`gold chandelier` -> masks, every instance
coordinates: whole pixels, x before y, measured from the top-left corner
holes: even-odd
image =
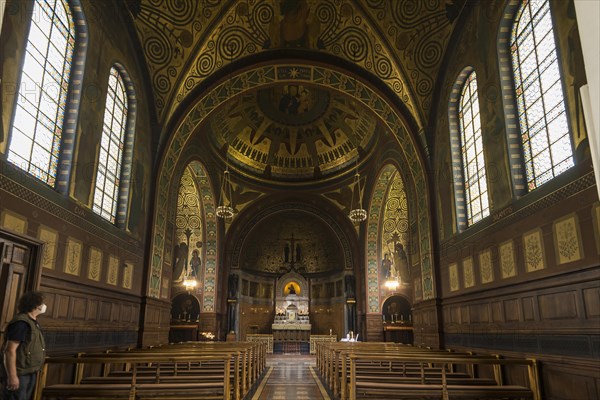
[[[357,155],[356,166],[356,172],[354,176],[354,184],[352,192],[351,207],[349,214],[349,218],[355,223],[359,223],[367,219],[367,214],[366,210],[362,208],[362,203],[361,196],[362,198],[360,175],[358,171],[358,157]],[[354,201],[356,196],[356,202]]]
[[[219,204],[216,209],[216,215],[221,218],[225,219],[229,219],[233,217],[234,213],[233,203],[232,198],[231,186],[230,173],[228,167],[228,153],[226,153],[225,165],[225,169],[223,175],[220,192],[220,199]]]

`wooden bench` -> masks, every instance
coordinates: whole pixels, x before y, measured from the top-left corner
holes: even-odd
[[[221,355],[154,355],[153,362],[178,364],[179,363],[219,363],[223,366],[221,379],[211,379],[204,380],[201,375],[187,377],[188,381],[183,379],[179,382],[169,382],[163,383],[149,382],[143,378],[138,382],[137,369],[139,364],[148,364],[148,357],[131,354],[127,361],[131,366],[131,374],[130,381],[126,383],[75,383],[46,385],[49,364],[71,364],[75,366],[83,364],[104,364],[114,362],[114,357],[66,357],[48,358],[42,370],[35,399],[81,399],[85,398],[104,399],[139,399],[143,398],[152,399],[173,399],[177,398],[196,399],[230,399],[230,376],[231,354],[226,353]]]
[[[398,382],[388,382],[374,381],[366,377],[357,374],[357,364],[364,361],[379,362],[385,362],[389,361],[415,363],[414,357],[370,354],[353,354],[348,355],[350,362],[349,400],[366,399],[388,399],[392,397],[396,399],[436,399],[449,400],[454,398],[467,399],[524,399],[541,400],[538,377],[537,364],[535,360],[510,360],[506,359],[468,356],[441,357],[433,356],[424,356],[419,363],[437,365],[441,367],[442,374],[440,383],[423,383],[419,384]],[[514,385],[501,385],[457,384],[447,379],[448,364],[474,364],[482,365],[503,366],[523,366],[528,369],[529,387]]]

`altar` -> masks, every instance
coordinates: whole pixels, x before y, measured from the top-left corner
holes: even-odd
[[[306,281],[301,275],[292,272],[285,275],[279,279],[277,287],[276,308],[276,314],[272,326],[273,340],[276,342],[310,342],[311,327],[308,309],[309,303],[307,293],[308,286]]]
[[[311,324],[287,323],[285,324],[272,324],[273,337],[274,341],[304,341],[308,342],[310,339],[311,328]]]

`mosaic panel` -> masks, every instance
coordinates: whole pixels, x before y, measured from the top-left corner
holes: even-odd
[[[494,280],[494,273],[493,268],[492,253],[490,249],[488,249],[479,254],[479,258],[481,281],[483,284],[493,282]]]
[[[505,279],[511,277],[516,276],[516,266],[514,250],[513,241],[509,239],[508,241],[501,243],[499,247],[500,266],[501,274],[502,278]]]
[[[66,243],[64,272],[68,274],[79,276],[81,267],[82,242],[74,238],[69,237]]]
[[[134,267],[133,263],[129,262],[125,262],[124,265],[123,278],[122,287],[126,289],[131,289],[133,280]]]
[[[100,281],[101,274],[102,260],[102,251],[99,249],[94,247],[90,247],[89,251],[88,274],[88,279],[95,281]]]
[[[545,261],[544,248],[541,229],[536,229],[525,234],[524,233],[523,239],[525,262],[527,272],[533,272],[545,268]]]
[[[118,282],[118,273],[119,261],[118,257],[114,256],[115,255],[110,255],[108,261],[108,269],[107,278],[106,282],[111,285],[116,286]]]
[[[553,226],[553,230],[556,253],[557,253],[557,264],[562,264],[579,260],[583,257],[583,248],[581,242],[581,238],[577,216],[574,213],[559,220],[554,222]]]
[[[456,291],[460,289],[460,286],[458,274],[458,267],[457,263],[453,263],[449,265],[449,283],[450,291]]]
[[[38,231],[38,237],[40,241],[44,242],[44,248],[41,261],[42,268],[55,269],[56,256],[58,245],[58,232],[50,228],[40,224]]]
[[[26,217],[20,215],[6,210],[2,212],[2,227],[13,232],[21,234],[26,234],[27,230],[27,221]]]
[[[475,286],[475,281],[473,261],[472,257],[468,257],[464,259],[463,260],[462,264],[463,268],[463,276],[464,286],[465,288],[469,288]]]

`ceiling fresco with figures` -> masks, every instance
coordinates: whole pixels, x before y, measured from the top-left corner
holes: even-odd
[[[291,48],[312,53],[337,57],[353,63],[379,79],[400,99],[422,133],[431,107],[435,81],[449,37],[465,0],[392,1],[382,0],[215,0],[189,1],[159,0],[124,0],[134,21],[148,67],[153,87],[156,110],[160,121],[166,122],[184,100],[207,78],[231,62],[243,60],[246,56]],[[421,146],[428,147],[421,132]]]
[[[216,150],[227,148],[228,162],[250,176],[259,176],[264,180],[295,182],[317,178],[326,178],[352,170],[358,161],[359,153],[361,163],[374,148],[377,140],[375,118],[367,109],[348,97],[311,86],[299,84],[279,84],[237,97],[227,106],[220,109],[210,121],[210,138]]]

